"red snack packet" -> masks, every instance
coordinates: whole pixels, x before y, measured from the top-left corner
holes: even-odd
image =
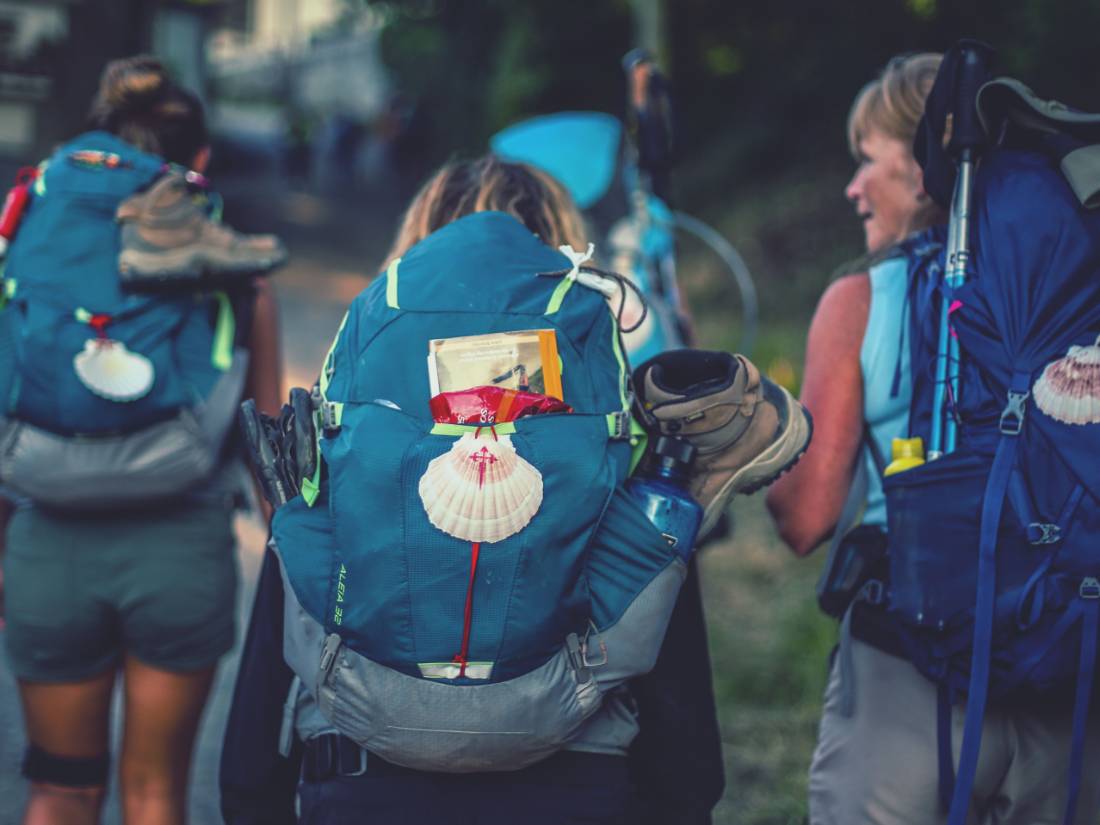
[[[440,393],[430,399],[430,407],[434,421],[441,423],[492,425],[515,420],[525,416],[549,413],[572,413],[572,408],[560,400],[538,393],[520,391],[493,386],[479,386],[460,391]]]

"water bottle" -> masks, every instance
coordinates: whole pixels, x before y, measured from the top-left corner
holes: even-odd
[[[696,452],[694,447],[687,442],[673,437],[661,436],[657,440],[651,455],[641,474],[627,480],[625,487],[641,506],[646,515],[684,562],[687,563],[691,555],[703,516],[703,507],[688,493],[689,471]]]
[[[888,476],[925,464],[923,441],[921,437],[912,438],[893,438],[892,443],[892,461],[885,469],[883,475]]]

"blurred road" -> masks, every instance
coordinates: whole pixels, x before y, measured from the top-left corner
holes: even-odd
[[[283,237],[291,252],[290,263],[275,276],[283,342],[285,387],[311,385],[349,301],[367,284],[367,274],[378,269],[398,219],[401,202],[393,192],[322,197],[289,190],[278,179],[259,174],[246,180],[225,180],[219,185],[226,198],[225,221],[240,229],[250,231],[274,231]],[[217,777],[221,740],[236,672],[239,645],[246,623],[267,530],[256,518],[243,515],[237,519],[238,555],[242,585],[238,597],[238,646],[221,664],[196,747],[191,794],[190,821],[194,825],[217,825],[221,820],[218,804]],[[18,771],[25,743],[15,685],[4,656],[0,655],[0,825],[18,824],[27,788]],[[120,823],[117,798],[113,787],[103,820],[108,825]],[[112,754],[118,753],[116,728]],[[116,719],[119,698],[116,690]]]

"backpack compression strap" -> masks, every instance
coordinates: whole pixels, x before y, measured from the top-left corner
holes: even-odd
[[[1016,458],[1030,387],[1030,373],[1016,372],[1010,382],[1007,402],[1000,419],[1001,434],[982,501],[979,543],[978,574],[970,680],[965,722],[958,771],[947,825],[965,825],[976,771],[989,686],[996,584],[996,545],[1002,510]]]
[[[959,766],[947,825],[965,825],[980,750],[982,727],[989,689],[996,583],[996,544],[1003,504],[1009,494],[1029,393],[1030,373],[1016,372],[1010,383],[1007,403],[1000,420],[1000,438],[983,497],[979,544],[979,563],[970,680]],[[1081,642],[1073,715],[1070,766],[1064,824],[1071,825],[1075,815],[1080,787],[1085,729],[1097,662],[1097,646],[1100,624],[1100,582],[1094,577],[1086,577],[1080,583],[1077,600],[1070,604],[1049,635],[1053,639],[1060,638],[1081,623]],[[945,694],[941,691],[939,705],[941,793],[945,788],[944,741],[949,744],[950,726],[943,721],[950,718],[950,709],[944,707]],[[1046,652],[1045,648],[1030,661],[1019,664],[1017,670],[1029,670]],[[1079,502],[1079,494],[1075,490],[1063,510],[1071,513]]]

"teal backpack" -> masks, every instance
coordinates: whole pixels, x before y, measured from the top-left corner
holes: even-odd
[[[4,264],[0,336],[0,482],[35,501],[57,507],[80,509],[132,503],[170,496],[202,482],[216,466],[243,387],[248,358],[236,320],[238,311],[250,306],[250,296],[221,293],[130,294],[120,289],[118,267],[120,234],[114,213],[124,199],[152,184],[168,168],[165,162],[107,133],[91,132],[74,139],[41,165],[29,201]],[[109,350],[139,364],[130,393],[113,395],[109,373],[117,364],[98,357]]]
[[[567,744],[609,691],[652,667],[686,568],[622,487],[640,439],[630,422],[630,385],[617,325],[595,275],[571,266],[569,257],[546,246],[510,215],[483,211],[449,224],[409,250],[353,302],[323,367],[319,388],[320,456],[317,473],[274,515],[272,540],[282,564],[286,594],[285,656],[324,714],[339,731],[386,760],[420,770],[455,772],[516,769],[545,757]],[[431,389],[427,359],[431,339],[545,329],[553,330],[559,355],[564,399],[574,412],[536,415],[493,425],[436,423],[429,408]],[[438,528],[429,479],[455,453],[469,457],[493,455],[505,466],[522,467],[508,499],[530,519],[511,535],[475,540],[458,527]]]

